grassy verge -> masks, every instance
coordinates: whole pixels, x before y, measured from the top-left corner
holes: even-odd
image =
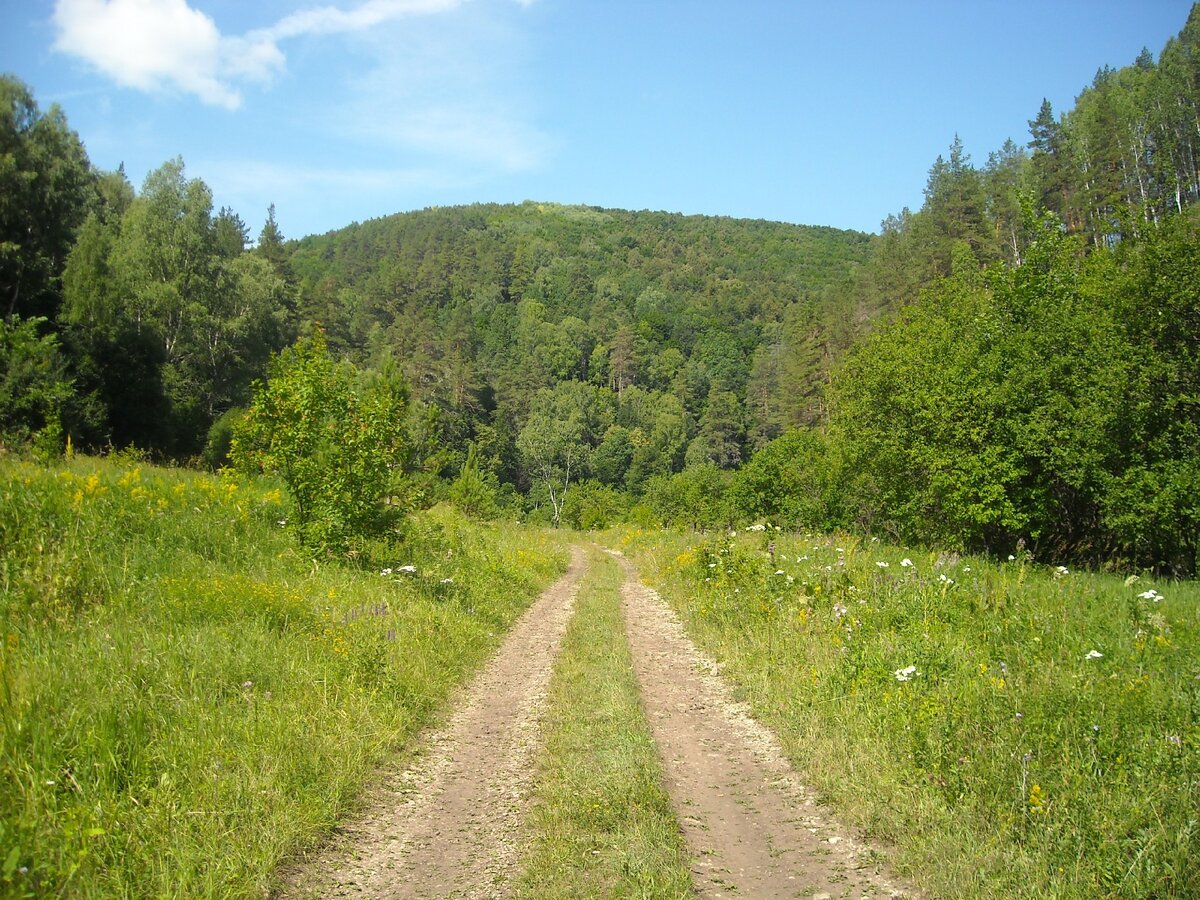
[[[1015,561],[1001,562],[890,548],[853,539],[754,533],[710,538],[630,531],[615,537],[639,560],[644,576],[675,606],[694,638],[715,656],[759,717],[777,732],[795,763],[847,819],[895,847],[896,865],[936,895],[962,897],[1200,897],[1200,606],[1200,585],[1077,573]]]
[[[530,826],[535,838],[517,889],[520,895],[531,897],[639,896],[684,897],[692,894],[682,837],[662,785],[658,758],[641,705],[623,628],[619,592],[623,574],[614,559],[597,553],[576,602],[576,612],[565,636],[550,688],[547,734]]]
[[[488,531],[439,511],[413,517],[396,543],[378,548],[392,571],[317,564],[297,551],[284,526],[287,505],[271,485],[111,461],[80,459],[53,470],[15,461],[0,462],[0,892],[9,896],[261,896],[281,859],[319,838],[354,801],[374,764],[421,728],[451,690],[496,647],[504,631],[537,592],[565,567],[566,555],[545,536],[515,528]]]

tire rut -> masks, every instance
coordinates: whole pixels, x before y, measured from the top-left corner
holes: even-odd
[[[825,815],[796,776],[772,734],[749,716],[746,706],[734,702],[716,673],[716,665],[696,648],[665,601],[638,581],[634,567],[622,557],[626,577],[622,590],[626,629],[647,716],[663,762],[666,785],[694,861],[692,867],[694,886],[699,897],[758,897],[859,898],[919,896],[885,875],[870,849],[853,839]]]
[[[410,769],[385,779],[363,814],[343,829],[338,838],[315,859],[290,873],[280,897],[501,897],[517,859],[550,674],[587,564],[584,551],[576,547],[567,573],[541,595],[519,619],[492,661],[474,678],[449,721],[426,738],[421,758]]]

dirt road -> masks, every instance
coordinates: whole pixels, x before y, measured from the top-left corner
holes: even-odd
[[[814,804],[787,761],[772,734],[748,716],[744,707],[732,701],[711,660],[704,657],[690,641],[675,615],[653,591],[638,582],[632,566],[626,560],[623,593],[627,633],[644,704],[663,763],[666,784],[692,856],[693,882],[700,897],[892,897],[906,895],[883,875],[869,850],[855,841]]]
[[[315,860],[287,876],[283,897],[352,897],[375,898],[490,897],[504,894],[504,885],[517,860],[516,844],[531,783],[540,719],[552,668],[586,564],[584,552],[576,547],[568,572],[533,603],[517,622],[495,658],[472,682],[462,703],[445,726],[426,738],[424,752],[418,765],[387,780],[361,818],[349,824],[335,842]]]
[[[386,780],[368,804],[368,811],[313,861],[287,875],[284,897],[504,897],[520,862],[524,816],[532,784],[542,713],[553,664],[587,565],[585,552],[577,548],[568,572],[525,612],[490,665],[477,677],[447,725],[427,738],[419,764]],[[803,897],[810,898],[914,896],[886,877],[870,850],[857,843],[812,802],[771,735],[731,699],[711,663],[694,647],[666,603],[638,581],[632,565],[622,558],[626,578],[622,590],[625,625],[645,709],[662,759],[667,789],[690,851],[695,892],[700,897]]]

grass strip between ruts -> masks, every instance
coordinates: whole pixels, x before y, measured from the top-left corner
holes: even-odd
[[[622,622],[620,602],[621,569],[614,559],[594,551],[592,564],[581,588],[550,686],[545,742],[538,768],[538,781],[530,817],[531,847],[517,885],[517,895],[531,897],[630,896],[690,897],[691,883],[682,836],[665,791],[657,752],[642,708]]]

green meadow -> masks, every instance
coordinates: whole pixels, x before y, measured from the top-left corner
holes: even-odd
[[[378,540],[357,562],[326,565],[300,551],[288,528],[289,506],[274,483],[156,468],[132,459],[79,459],[51,468],[8,459],[0,461],[0,869],[0,894],[11,896],[253,896],[267,891],[278,863],[320,839],[354,804],[374,768],[438,714],[451,690],[496,648],[508,626],[538,592],[566,567],[563,546],[544,533],[480,528],[443,509],[412,516],[388,540]]]
[[[633,529],[612,536],[639,563],[643,577],[670,601],[695,639],[715,658],[760,719],[776,731],[796,766],[844,818],[893,851],[897,868],[938,897],[1194,897],[1200,895],[1200,620],[1200,588],[1194,583],[1079,573],[1068,569],[892,547],[855,537],[784,534],[773,529],[709,537]]]

